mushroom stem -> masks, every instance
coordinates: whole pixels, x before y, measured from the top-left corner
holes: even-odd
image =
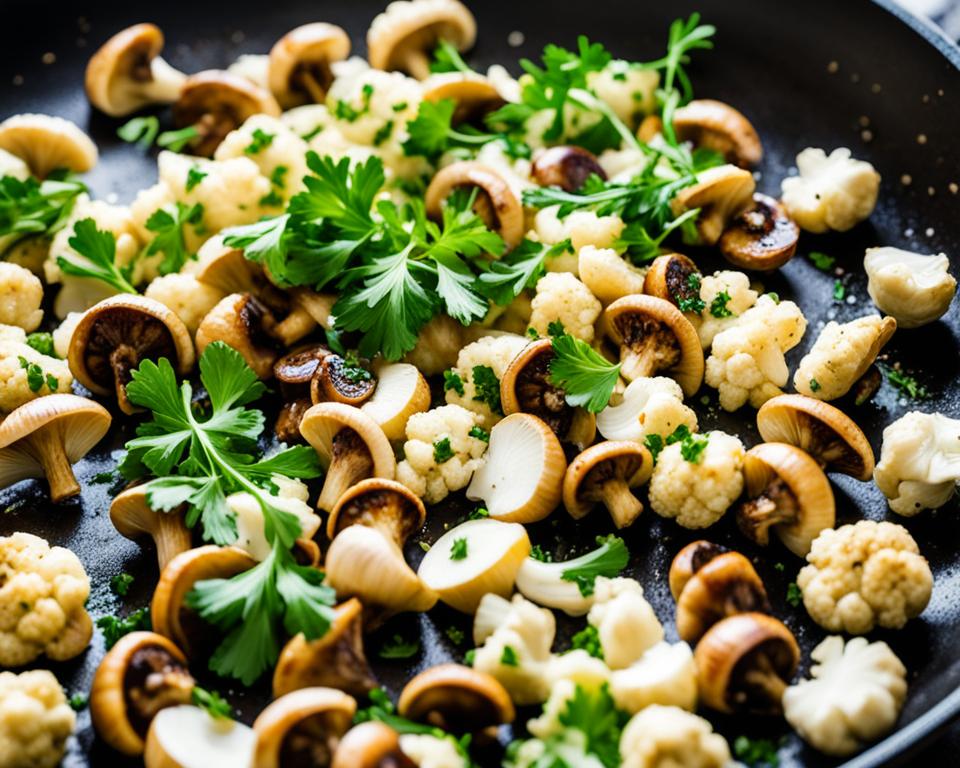
[[[168,513],[164,512],[157,513],[157,527],[154,534],[154,538],[159,566],[161,572],[171,560],[179,554],[190,549],[192,544],[191,533],[184,523],[182,515],[178,509]]]
[[[796,497],[782,480],[777,478],[756,498],[745,501],[738,510],[737,519],[738,526],[743,534],[763,547],[769,543],[769,529],[783,523],[794,523],[798,520],[799,507]]]
[[[121,344],[111,352],[109,359],[113,373],[115,389],[120,409],[126,414],[131,415],[140,410],[131,403],[126,394],[126,385],[130,380],[130,371],[137,366],[139,361],[136,350],[129,345]]]
[[[603,503],[607,508],[617,528],[623,528],[632,524],[643,510],[643,505],[631,491],[626,481],[622,479],[613,479],[603,484],[600,493]]]
[[[58,430],[49,428],[39,430],[29,438],[29,444],[42,467],[49,486],[52,501],[56,503],[79,494],[81,489],[66,453],[62,436]]]
[[[323,104],[326,96],[326,91],[320,82],[314,74],[309,68],[303,67],[297,72],[296,79],[297,85],[309,94],[314,103]]]
[[[776,710],[780,710],[783,694],[788,685],[776,671],[767,656],[761,653],[756,656],[755,660],[756,668],[748,670],[744,676],[744,681],[752,688],[756,690],[769,700]]]
[[[431,75],[430,63],[430,59],[424,51],[411,49],[407,54],[400,68],[405,69],[417,80],[425,80]]]
[[[318,509],[329,512],[333,510],[341,496],[353,485],[360,480],[370,476],[373,470],[373,461],[367,450],[362,444],[357,446],[352,450],[348,449],[341,452],[337,450],[337,443],[345,432],[349,432],[356,436],[353,430],[345,429],[334,438],[334,457],[329,466],[325,480],[317,504]],[[346,441],[354,442],[347,436]]]
[[[158,56],[151,61],[149,80],[140,88],[145,97],[153,102],[162,103],[171,103],[177,100],[186,80],[186,76],[163,59]]]

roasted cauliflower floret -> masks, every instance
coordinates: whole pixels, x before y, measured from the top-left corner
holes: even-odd
[[[697,670],[692,651],[684,641],[674,644],[660,642],[647,650],[629,667],[611,673],[610,690],[618,706],[632,715],[653,704],[675,706],[691,711],[695,709],[698,697]]]
[[[69,705],[63,690],[53,674],[46,670],[33,670],[20,673],[0,672],[0,764],[6,768],[54,768],[60,764],[65,752],[67,739],[73,732],[76,722],[76,715]]]
[[[798,572],[797,583],[802,592],[804,605],[813,620],[829,631],[863,635],[877,626],[896,629],[921,613],[930,599],[933,581],[929,565],[906,528],[893,523],[862,520],[855,524],[824,530],[814,541],[805,566]]]
[[[652,113],[656,108],[655,92],[659,82],[659,73],[654,69],[637,67],[626,61],[612,60],[600,72],[593,72],[587,75],[587,84],[600,99],[607,103],[624,123],[635,127],[644,114]]]
[[[864,260],[864,268],[868,277],[868,292],[875,305],[884,313],[895,318],[900,328],[915,328],[934,322],[948,311],[956,290],[956,280],[949,272],[949,259],[945,254],[925,255],[890,247],[868,248]]]
[[[696,413],[684,404],[682,388],[673,379],[666,377],[639,377],[630,383],[623,392],[618,403],[604,408],[597,416],[597,429],[608,440],[632,440],[643,441],[646,436],[653,434],[663,437],[671,435],[679,426],[684,425],[692,432],[696,432],[698,424]]]
[[[407,733],[400,736],[400,743],[401,751],[419,768],[469,768],[468,763],[458,750],[452,737],[442,738],[428,734]]]
[[[303,178],[308,172],[306,161],[307,145],[305,141],[278,118],[263,114],[252,116],[241,126],[228,134],[217,148],[214,155],[215,161],[223,161],[235,158],[249,158],[257,165],[262,175],[270,181],[273,194],[281,201],[285,201],[302,188]]]
[[[750,279],[745,273],[731,270],[723,270],[703,277],[700,284],[699,296],[704,305],[703,311],[699,313],[688,313],[687,316],[697,329],[703,350],[708,350],[717,334],[735,324],[737,319],[756,304],[759,294],[751,288]]]
[[[663,640],[664,634],[662,626],[648,601],[644,597],[642,586],[635,579],[623,578],[610,579],[604,594],[599,597],[590,610],[587,617],[588,623],[596,628],[605,661],[610,669],[614,670],[626,668],[635,662],[649,649]]]
[[[699,435],[694,435],[667,446],[660,452],[649,485],[649,501],[654,511],[662,517],[674,518],[682,527],[696,529],[708,527],[718,521],[743,490],[744,447],[737,437],[718,431],[714,431]]]
[[[782,201],[790,216],[806,231],[823,234],[829,230],[846,231],[870,216],[876,204],[879,190],[880,176],[870,163],[853,158],[848,148],[836,148],[828,156],[822,148],[806,148],[796,157],[799,175],[786,178],[782,181]]]
[[[43,298],[43,288],[39,279],[27,269],[12,263],[0,262],[0,323],[18,326],[29,332],[35,330],[42,322],[43,312],[40,306]]]
[[[931,414],[912,411],[884,428],[880,457],[875,469],[874,478],[880,490],[887,498],[892,510],[900,515],[912,516],[926,509],[936,509],[947,503],[954,495],[960,476],[960,421],[935,413]]]
[[[266,537],[264,526],[264,511],[254,496],[245,492],[233,493],[226,498],[227,506],[235,517],[237,534],[237,538],[234,544],[247,552],[258,561],[262,561],[268,557],[272,548]],[[300,523],[301,537],[312,539],[319,529],[321,522],[319,517],[308,503],[309,491],[306,485],[299,481],[280,475],[272,475],[271,482],[277,487],[278,493],[270,499],[274,507],[295,516]]]
[[[90,583],[82,565],[74,553],[62,547],[50,547],[44,539],[28,533],[19,532],[0,539],[0,661],[0,665],[7,667],[23,666],[43,654],[52,660],[63,661],[80,654],[88,645],[92,634],[92,622],[84,607],[90,591]]]
[[[26,343],[26,334],[21,328],[14,326],[0,326],[0,408],[0,412],[9,412],[29,401],[48,394],[71,391],[73,376],[66,361],[42,354]]]
[[[531,306],[530,326],[542,336],[548,335],[548,327],[551,323],[560,322],[566,333],[589,343],[594,340],[594,326],[602,310],[602,305],[582,282],[569,272],[546,273],[537,283],[535,295]]]
[[[574,251],[578,253],[581,248],[590,245],[600,248],[610,248],[623,231],[624,224],[618,215],[599,216],[591,211],[575,211],[562,218],[558,216],[559,206],[551,206],[542,209],[535,215],[534,226],[535,233],[541,242],[553,245],[570,239]],[[575,259],[572,270],[576,268]],[[561,271],[554,266],[555,271]]]
[[[155,278],[145,290],[145,295],[164,304],[180,318],[191,334],[195,334],[198,327],[203,318],[226,294],[214,287],[199,281],[192,275],[187,273],[173,273]]]
[[[851,389],[895,330],[896,324],[892,318],[883,318],[878,315],[868,315],[842,324],[832,321],[827,323],[806,355],[801,359],[793,378],[794,387],[802,394],[827,401],[842,397]]]
[[[709,386],[718,389],[720,405],[724,410],[735,411],[748,402],[756,409],[781,392],[789,377],[785,353],[798,344],[805,331],[807,323],[799,307],[792,301],[776,302],[772,297],[765,295],[759,298],[755,306],[745,312],[729,327],[714,337],[710,355],[706,361],[705,380]]]
[[[510,363],[529,342],[528,338],[519,335],[506,334],[484,337],[462,348],[458,354],[456,366],[443,374],[446,403],[462,406],[481,416],[481,425],[488,430],[503,417],[500,401],[499,382]]]
[[[822,752],[830,755],[843,756],[851,754],[891,730],[897,719],[907,693],[906,668],[885,642],[870,642],[858,636],[845,643],[841,636],[829,636],[811,651],[811,658],[818,663],[811,667],[811,678],[788,687],[783,696],[784,716],[803,739]]]
[[[488,442],[482,439],[484,433],[478,430],[481,419],[479,415],[458,405],[445,405],[410,417],[406,425],[406,441],[403,447],[404,459],[397,465],[397,479],[430,505],[443,500],[451,492],[461,490],[469,484],[475,470],[482,465]]]
[[[643,293],[644,280],[647,269],[634,266],[612,248],[599,248],[588,244],[579,250],[577,268],[580,278],[590,291],[602,304],[607,305],[626,295]]]
[[[710,723],[706,720],[677,707],[653,704],[632,717],[623,731],[620,741],[620,752],[623,768],[725,768],[733,765],[728,744],[722,736],[714,732]]]

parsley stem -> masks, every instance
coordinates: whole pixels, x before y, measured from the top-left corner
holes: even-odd
[[[623,141],[630,148],[643,151],[643,146],[631,130],[623,123],[610,106],[587,91],[579,89],[572,89],[569,94],[571,102],[584,109],[600,113],[605,118],[609,121]]]

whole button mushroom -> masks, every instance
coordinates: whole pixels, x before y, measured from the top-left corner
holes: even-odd
[[[0,148],[22,159],[28,166],[32,175],[41,179],[46,178],[52,171],[65,169],[77,173],[87,172],[97,164],[98,152],[95,144],[76,124],[64,118],[42,114],[19,114],[6,119],[0,125]]]
[[[679,141],[691,141],[697,147],[712,150],[724,156],[725,161],[745,168],[757,165],[762,158],[762,145],[758,134],[747,118],[735,108],[723,102],[710,99],[696,99],[675,110],[673,117],[673,126]]]
[[[430,406],[430,391],[428,383],[417,367],[406,363],[393,363],[379,366],[377,370],[377,386],[370,399],[361,405],[361,411],[372,418],[382,429],[389,441],[396,442],[404,440],[407,421],[413,414],[427,411]]]
[[[125,116],[152,104],[171,104],[178,98],[186,80],[186,75],[169,65],[160,55],[164,45],[164,38],[160,29],[151,23],[140,23],[123,30],[111,37],[90,59],[85,73],[85,86],[88,98],[95,107],[113,117]]]
[[[256,740],[251,768],[281,768],[285,766],[330,766],[343,736],[350,728],[356,709],[356,700],[342,691],[327,687],[309,687],[286,694],[274,700],[259,714],[252,726]]]
[[[711,168],[698,174],[696,184],[680,189],[671,201],[671,207],[676,217],[695,208],[701,209],[695,223],[700,245],[715,245],[729,224],[750,206],[756,185],[751,172],[729,165]]]
[[[348,58],[351,47],[350,38],[341,27],[324,22],[315,22],[296,27],[275,43],[270,52],[267,79],[270,90],[283,110],[309,103],[323,103],[333,79],[331,63]]]
[[[682,308],[683,312],[692,311],[692,305],[700,300],[700,284],[702,273],[696,264],[688,257],[679,253],[671,253],[659,256],[651,264],[644,278],[643,293],[668,301]]]
[[[653,460],[649,451],[639,443],[631,441],[605,441],[586,449],[571,462],[565,474],[563,489],[563,501],[568,512],[576,519],[583,518],[598,502],[606,507],[618,529],[632,525],[643,510],[643,505],[631,490],[640,486],[648,480],[653,468]]]
[[[697,540],[683,547],[676,555],[671,563],[668,579],[671,593],[676,602],[690,578],[705,565],[716,557],[729,551],[726,547],[704,540]]]
[[[359,724],[350,729],[340,741],[332,762],[330,768],[397,768],[416,768],[416,764],[402,751],[399,734],[394,729],[379,721],[368,721]]]
[[[444,72],[431,75],[423,84],[422,96],[424,101],[435,103],[446,100],[454,101],[455,107],[452,118],[452,126],[480,119],[486,114],[502,106],[504,101],[496,87],[484,76],[471,72]]]
[[[744,269],[767,271],[779,268],[794,256],[799,238],[799,227],[789,216],[780,201],[756,192],[753,196],[753,204],[730,223],[721,236],[718,243],[722,254],[729,262]]]
[[[535,155],[531,170],[534,180],[542,186],[556,186],[568,192],[577,192],[592,175],[606,181],[607,175],[595,156],[587,150],[576,146],[557,146],[542,150]]]
[[[153,510],[148,500],[148,491],[146,485],[139,485],[125,490],[116,496],[110,505],[110,519],[117,531],[126,538],[134,540],[146,536],[152,538],[155,544],[158,562],[161,572],[174,557],[191,548],[191,535],[184,522],[183,513],[183,505],[170,510]]]
[[[81,492],[71,466],[88,453],[105,435],[112,421],[110,414],[103,407],[91,400],[70,394],[51,394],[28,402],[15,409],[0,424],[0,487],[7,487],[23,479],[46,477],[52,501],[58,503]]]

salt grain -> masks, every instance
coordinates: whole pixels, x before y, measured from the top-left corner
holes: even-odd
[[[927,143],[927,135],[922,133],[917,135],[916,139],[917,143],[923,145]]]
[[[928,237],[932,237],[935,233],[935,231],[933,227],[928,227],[925,231],[925,235]]]
[[[839,63],[836,61],[830,61],[827,66],[828,73],[832,74],[836,73],[839,69]]]
[[[41,60],[43,64],[48,65],[53,65],[56,61],[56,55],[52,52],[47,52],[42,55]]]
[[[910,174],[905,173],[900,177],[901,184],[905,186],[909,186],[912,182],[912,178]]]
[[[515,30],[510,32],[507,38],[508,45],[512,47],[520,47],[525,41],[525,34],[519,30]]]

